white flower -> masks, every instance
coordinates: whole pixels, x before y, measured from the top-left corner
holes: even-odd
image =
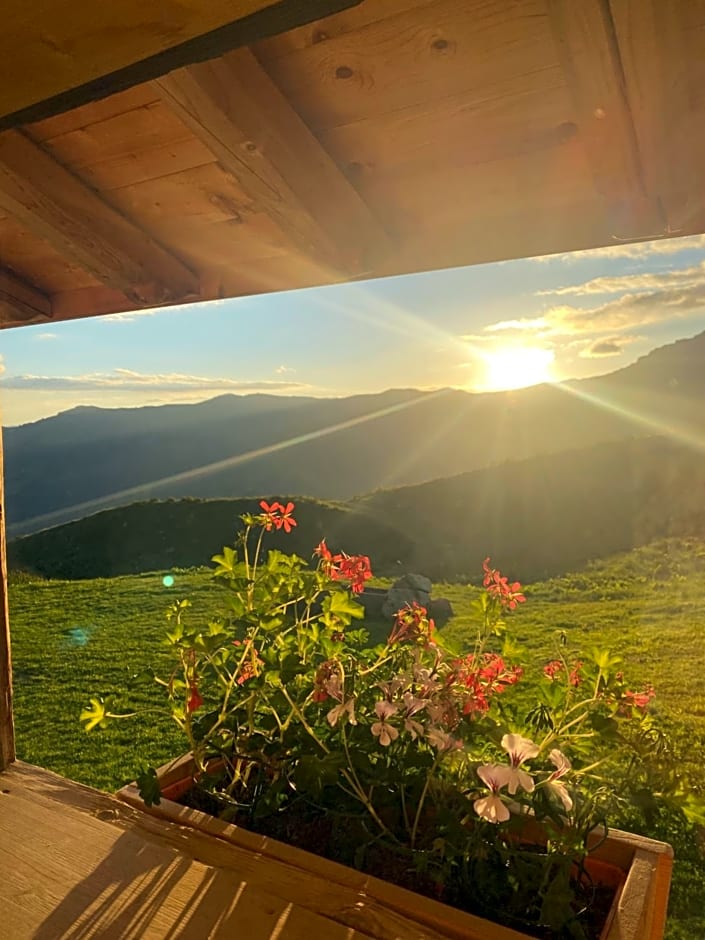
[[[526,760],[537,756],[539,752],[538,746],[528,739],[516,734],[507,734],[502,737],[501,745],[507,752],[510,758],[509,777],[507,783],[509,793],[514,795],[519,787],[529,793],[534,791],[534,782],[527,772],[520,769],[520,765]]]
[[[392,725],[387,722],[387,718],[397,713],[397,707],[388,701],[378,701],[375,705],[375,711],[380,720],[372,725],[371,731],[374,736],[379,738],[379,741],[382,746],[388,746],[392,741],[397,739],[399,735],[399,731]]]
[[[405,730],[411,734],[413,741],[418,737],[423,737],[424,733],[423,725],[411,718],[406,718],[404,721]]]
[[[439,728],[434,727],[428,730],[427,737],[428,742],[439,751],[443,751],[461,747],[462,743],[453,737],[448,733]]]
[[[549,758],[557,769],[553,772],[545,783],[550,795],[560,800],[568,813],[573,807],[573,801],[569,794],[565,785],[560,780],[571,768],[570,760],[558,749],[553,749],[549,754]]]
[[[416,697],[410,692],[405,692],[403,696],[405,708],[405,715],[409,718],[425,707],[427,703],[424,699]]]
[[[347,702],[339,704],[332,709],[327,715],[327,720],[331,726],[335,726],[339,720],[343,715],[347,714],[348,720],[351,725],[357,725],[354,709],[354,698],[349,698]]]
[[[477,768],[477,774],[490,791],[490,795],[475,800],[473,804],[476,813],[482,818],[489,822],[496,824],[508,820],[510,816],[509,810],[503,801],[499,794],[500,789],[507,784],[511,771],[509,767],[493,764],[491,765],[483,765]]]

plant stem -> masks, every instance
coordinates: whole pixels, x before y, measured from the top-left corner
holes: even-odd
[[[438,751],[433,764],[426,777],[425,783],[421,795],[415,816],[413,827],[411,833],[411,849],[415,848],[417,833],[421,815],[428,792],[431,780],[442,758],[442,752]]]

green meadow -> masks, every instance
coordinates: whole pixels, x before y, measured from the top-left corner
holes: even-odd
[[[165,587],[162,572],[84,581],[45,580],[11,574],[10,598],[15,686],[15,715],[19,757],[85,783],[111,792],[132,778],[141,764],[159,764],[184,749],[178,733],[159,711],[161,692],[149,672],[168,673],[168,651],[163,642],[166,607],[177,598],[188,597],[194,605],[192,616],[208,617],[219,609],[220,593],[206,568],[169,572],[175,583]],[[559,642],[578,660],[595,648],[609,649],[620,656],[634,688],[653,683],[657,693],[653,705],[668,727],[690,770],[693,790],[705,796],[705,784],[701,782],[705,738],[705,542],[681,539],[661,542],[593,564],[577,573],[526,586],[527,602],[512,617],[509,630],[527,674],[553,657]],[[669,940],[689,940],[705,936],[705,838],[700,830],[684,825],[677,815],[653,821],[644,833],[673,842],[677,856],[668,933]],[[442,633],[458,646],[471,642],[475,632],[468,604],[478,589],[470,585],[436,584],[433,595],[450,598],[456,613]],[[114,705],[127,711],[136,706],[143,713],[140,719],[115,723],[107,732],[84,733],[78,715],[94,694],[115,696]],[[376,635],[381,625],[369,624]]]

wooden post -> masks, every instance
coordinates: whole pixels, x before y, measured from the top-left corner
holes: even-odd
[[[5,527],[4,482],[2,451],[2,437],[0,431],[0,772],[15,760],[14,732],[12,706],[12,677],[7,589],[7,569]]]

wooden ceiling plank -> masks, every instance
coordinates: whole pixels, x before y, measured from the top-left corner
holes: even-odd
[[[3,29],[0,41],[0,60],[9,75],[20,76],[21,80],[3,83],[0,93],[0,113],[8,114],[128,66],[274,5],[277,0],[210,0],[206,5],[200,0],[163,0],[156,6],[140,0],[112,0],[108,4],[75,0],[67,16],[67,5],[62,2],[44,2],[40,15],[24,0],[5,0],[3,12]]]
[[[4,325],[27,322],[51,317],[52,309],[49,297],[23,281],[7,270],[0,270],[0,322]]]
[[[47,241],[65,257],[77,263],[107,286],[130,291],[137,285],[151,285],[150,298],[154,301],[176,300],[198,292],[198,279],[177,259],[105,202],[92,190],[21,132],[8,131],[0,135],[0,207],[29,231]]]
[[[688,46],[696,9],[703,16],[703,3],[690,0],[609,0],[624,73],[627,93],[640,149],[646,184],[659,198],[665,213],[665,234],[688,232],[705,209],[702,173],[705,145],[702,131],[704,114],[694,106],[690,70],[700,65]]]
[[[407,108],[433,104],[451,96],[472,93],[492,94],[493,86],[503,85],[513,77],[517,91],[532,85],[533,74],[553,65],[552,37],[546,13],[546,0],[514,0],[510,3],[493,0],[430,0],[422,8],[400,10],[387,17],[373,19],[352,32],[334,33],[312,45],[272,57],[270,48],[263,49],[261,63],[314,133]],[[369,4],[383,10],[385,3]]]
[[[642,171],[641,157],[626,95],[619,53],[608,8],[604,0],[547,0],[549,17],[559,56],[573,99],[580,136],[586,149],[598,191],[606,204],[612,236],[617,239],[657,236],[663,231],[664,218],[656,195],[646,187]]]
[[[103,122],[124,113],[153,104],[157,99],[151,84],[147,83],[73,109],[43,120],[29,124],[24,128],[35,141],[42,142],[90,127],[94,124]]]
[[[242,49],[216,60],[177,71],[155,83],[161,94],[193,133],[203,141],[256,205],[268,212],[301,253],[320,257],[356,275],[371,270],[389,247],[387,237],[362,199],[249,50]]]

